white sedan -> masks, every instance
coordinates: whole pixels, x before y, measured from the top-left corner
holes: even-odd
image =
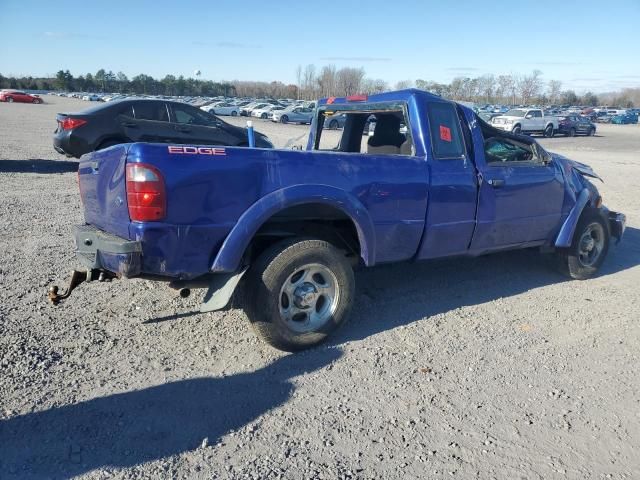
[[[201,108],[204,110],[217,115],[223,115],[238,116],[240,111],[240,107],[233,105],[229,103],[223,103],[218,103],[206,106]]]
[[[283,110],[285,107],[274,105],[269,105],[269,106],[257,109],[251,111],[251,115],[258,118],[267,119],[271,118],[274,112],[279,110]]]

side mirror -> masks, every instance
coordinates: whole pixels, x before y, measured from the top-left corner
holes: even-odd
[[[528,114],[524,117],[527,119],[531,119],[533,116],[532,114]]]

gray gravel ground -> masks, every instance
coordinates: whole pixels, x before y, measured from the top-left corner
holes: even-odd
[[[600,187],[607,205],[628,214],[629,228],[623,242],[611,251],[599,277],[586,281],[568,281],[553,270],[549,260],[529,251],[411,265],[391,265],[357,272],[358,291],[352,318],[328,346],[294,355],[280,353],[257,341],[240,309],[212,314],[193,314],[199,296],[183,301],[167,288],[140,280],[81,286],[67,303],[54,308],[45,302],[46,286],[63,281],[75,263],[71,227],[82,221],[74,162],[57,155],[50,144],[55,112],[79,110],[88,104],[47,95],[45,105],[0,104],[0,275],[4,298],[0,305],[0,478],[242,478],[407,479],[416,478],[541,479],[640,478],[640,383],[639,372],[640,315],[640,126],[599,126],[599,135],[592,138],[557,138],[540,140],[548,148],[592,165],[607,181]],[[308,128],[256,121],[257,129],[269,135],[278,146],[302,144]]]

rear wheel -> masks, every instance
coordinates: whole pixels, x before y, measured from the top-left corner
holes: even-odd
[[[549,125],[548,124],[544,131],[544,137],[551,138],[554,136],[554,129],[552,124]]]
[[[261,119],[267,119],[267,113],[262,113],[261,115]]]
[[[39,99],[35,99],[31,102],[34,104],[39,104],[41,101]]]
[[[337,129],[338,127],[338,121],[336,120],[331,120],[329,124],[329,129]]]
[[[565,274],[575,279],[586,279],[594,275],[603,263],[609,249],[610,235],[608,225],[598,210],[585,210],[577,226],[572,244],[569,248],[558,253],[561,268]]]
[[[287,351],[296,351],[314,346],[324,341],[347,319],[354,295],[355,283],[352,269],[344,253],[325,240],[294,238],[279,243],[266,250],[257,260],[248,273],[245,300],[245,310],[254,329],[264,341],[276,348]]]
[[[238,112],[234,110],[234,111],[231,112],[231,116],[235,116],[234,117],[238,115]]]

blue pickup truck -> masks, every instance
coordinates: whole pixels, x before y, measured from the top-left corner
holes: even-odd
[[[50,301],[57,303],[82,281],[132,277],[164,281],[185,296],[196,287],[208,288],[200,311],[224,309],[236,289],[252,326],[264,340],[278,349],[297,350],[319,344],[347,319],[355,294],[353,267],[463,255],[481,255],[503,250],[536,247],[556,254],[564,271],[573,278],[584,279],[594,275],[606,257],[611,238],[622,239],[626,216],[604,208],[599,192],[588,178],[598,178],[590,167],[545,151],[534,139],[493,128],[466,107],[420,90],[411,89],[375,95],[322,99],[316,107],[305,151],[234,147],[135,143],[119,145],[81,157],[79,168],[79,184],[86,224],[77,227],[75,234],[78,255],[85,268],[74,272],[68,290],[62,295],[54,285],[49,291]],[[346,116],[342,130],[325,128],[325,119],[337,114]],[[367,127],[375,120],[373,134]]]

